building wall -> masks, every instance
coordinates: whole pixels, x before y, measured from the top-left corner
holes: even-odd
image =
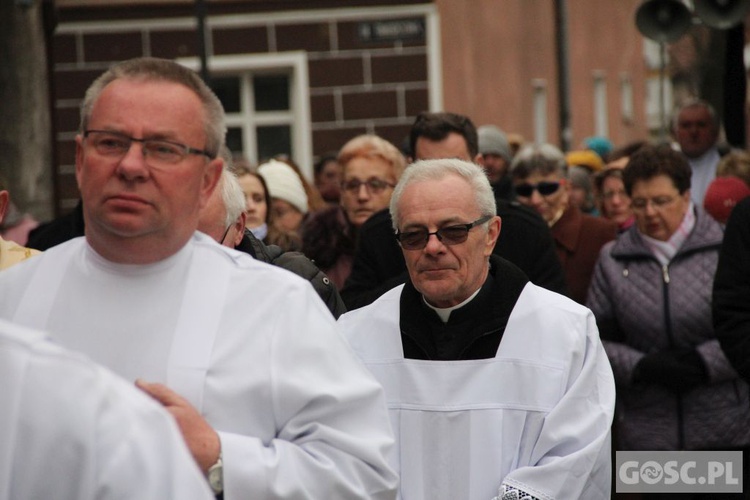
[[[507,131],[520,133],[529,140],[534,140],[534,88],[545,87],[547,92],[547,124],[546,133],[548,141],[559,145],[557,69],[554,6],[551,0],[474,0],[470,2],[458,2],[451,0],[436,0],[441,20],[445,108],[470,115],[478,125],[492,123]],[[616,145],[647,137],[649,133],[646,118],[646,71],[643,54],[643,38],[635,27],[634,17],[641,0],[604,1],[598,0],[567,0],[572,147],[579,147],[582,139],[595,134],[594,97],[594,79],[601,76],[606,85],[608,135]],[[622,109],[622,81],[625,77],[632,82],[633,116],[624,116]]]
[[[303,156],[294,158],[308,173],[314,156],[336,149],[355,134],[376,133],[399,145],[418,112],[448,110],[469,115],[477,125],[492,123],[533,141],[541,138],[559,144],[557,83],[553,2],[549,0],[410,0],[208,1],[207,40],[209,66],[222,58],[303,54],[306,66],[308,116],[296,125],[303,127],[309,149],[302,148]],[[53,40],[53,73],[55,126],[57,134],[58,212],[71,207],[78,196],[74,178],[74,140],[80,101],[88,84],[114,61],[148,55],[197,62],[199,54],[193,2],[176,0],[168,3],[131,2],[94,3],[83,0],[59,0],[60,22]],[[604,2],[597,0],[568,0],[571,122],[573,147],[579,146],[582,138],[595,134],[594,81],[597,76],[606,86],[606,129],[616,145],[647,137],[645,69],[642,38],[632,22],[639,0]],[[365,24],[421,21],[423,33],[394,39],[364,40],[360,33]],[[621,79],[632,81],[632,114],[623,116]]]
[[[310,148],[293,158],[309,176],[314,157],[338,148],[355,135],[373,132],[399,145],[405,137],[417,113],[437,106],[430,103],[430,89],[440,89],[440,82],[430,82],[430,60],[437,61],[435,43],[428,43],[429,38],[436,36],[433,4],[370,6],[301,11],[254,12],[249,2],[247,12],[213,13],[208,17],[206,33],[209,63],[248,55],[265,56],[273,63],[274,57],[303,53],[307,63],[304,76],[308,86],[309,114],[303,123],[297,123],[309,136]],[[96,20],[69,18],[59,25],[53,41],[53,61],[54,109],[56,117],[58,174],[60,178],[59,209],[63,211],[74,205],[78,195],[74,177],[75,146],[74,139],[79,120],[78,109],[87,85],[113,62],[140,56],[151,56],[196,61],[199,55],[194,16],[184,15],[159,19],[128,19],[125,12],[117,11],[119,18],[108,18],[105,11],[98,11]],[[371,37],[362,37],[362,29],[371,29]],[[88,18],[85,9],[77,14]]]

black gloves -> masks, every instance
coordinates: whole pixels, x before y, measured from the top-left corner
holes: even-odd
[[[675,348],[646,355],[636,365],[633,374],[633,383],[648,385],[654,384],[662,386],[676,393],[687,392],[708,381],[708,375],[706,367],[700,355],[694,348]]]

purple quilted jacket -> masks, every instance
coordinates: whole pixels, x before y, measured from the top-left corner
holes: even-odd
[[[618,389],[618,412],[619,450],[638,450],[720,449],[750,445],[750,402],[748,385],[739,378],[724,355],[715,336],[711,319],[711,292],[723,231],[715,221],[697,207],[695,228],[668,266],[662,266],[649,252],[635,225],[602,248],[586,302],[596,316],[605,348],[613,369]],[[657,385],[632,385],[633,368],[645,354],[678,347],[696,347],[707,368],[710,381],[690,391],[678,394]]]

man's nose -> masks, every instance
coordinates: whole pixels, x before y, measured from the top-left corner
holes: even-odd
[[[129,149],[119,161],[117,168],[118,173],[129,179],[147,176],[148,170],[145,153],[143,149],[143,144],[132,141]]]

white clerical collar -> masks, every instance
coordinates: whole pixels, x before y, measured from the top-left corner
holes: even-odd
[[[474,299],[481,289],[481,287],[474,292],[474,293],[461,303],[451,307],[445,308],[439,308],[432,305],[428,303],[424,296],[422,297],[425,304],[429,307],[435,311],[442,321],[443,323],[447,323],[449,319],[451,312],[464,306]]]

